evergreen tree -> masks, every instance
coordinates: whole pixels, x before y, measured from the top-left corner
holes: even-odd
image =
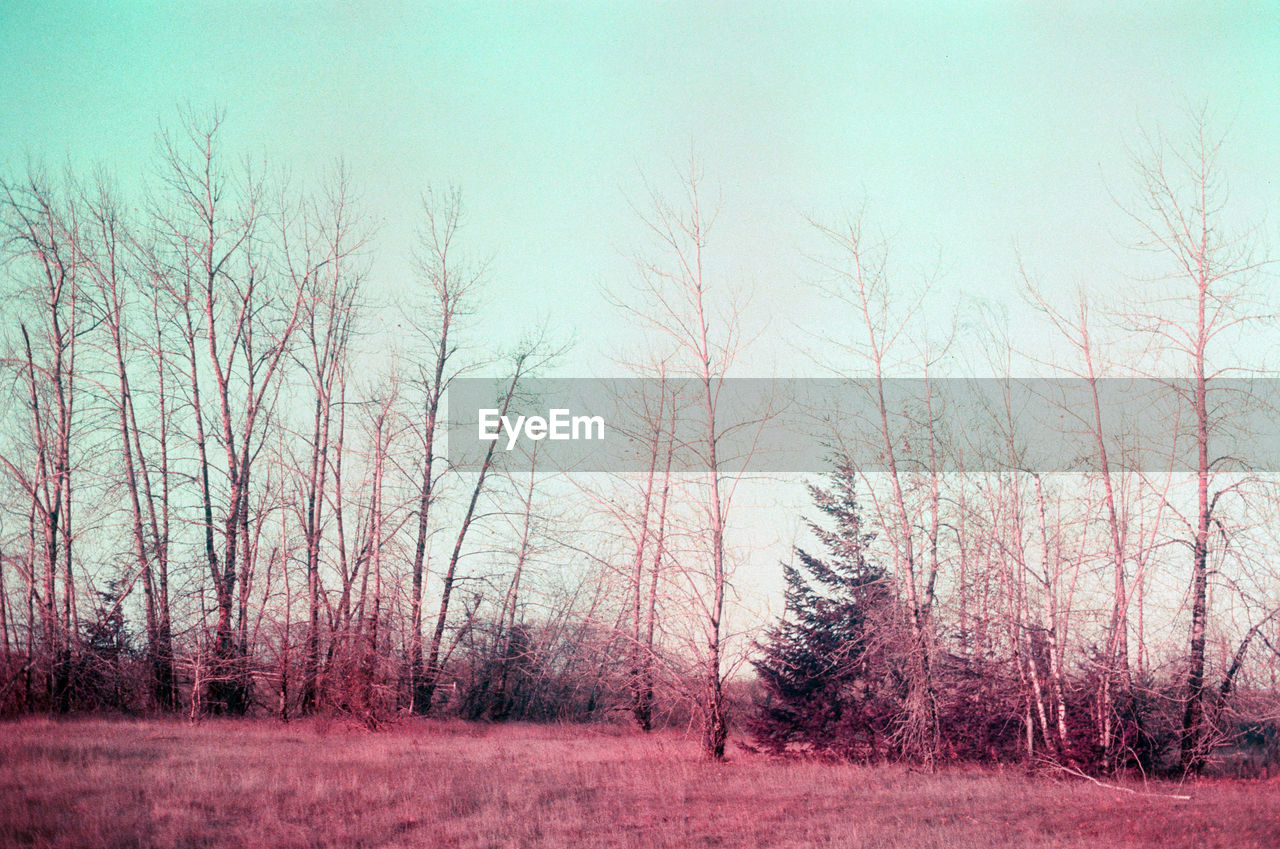
[[[783,564],[786,583],[786,608],[780,622],[768,630],[753,664],[763,685],[763,695],[747,727],[761,746],[777,753],[794,746],[816,753],[850,759],[870,759],[883,755],[888,745],[894,712],[895,688],[891,683],[889,640],[893,631],[894,599],[885,570],[867,560],[867,549],[874,535],[864,531],[855,491],[857,473],[847,460],[837,463],[828,489],[809,485],[812,500],[830,528],[813,521],[806,523],[828,554],[821,558],[796,548],[797,564]]]

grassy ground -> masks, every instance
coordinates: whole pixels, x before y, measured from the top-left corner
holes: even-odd
[[[334,725],[213,720],[197,726],[169,721],[128,722],[28,720],[0,726],[0,846],[109,847],[789,847],[1125,847],[1271,849],[1280,846],[1280,782],[1214,782],[1147,786],[1147,792],[1190,794],[1189,801],[1119,792],[1072,778],[1029,777],[1021,771],[958,770],[929,775],[894,767],[873,768],[778,761],[738,751],[723,765],[700,761],[693,743],[672,735],[607,734],[578,728],[484,727],[418,722],[374,734]]]

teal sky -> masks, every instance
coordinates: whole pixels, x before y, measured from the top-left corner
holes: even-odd
[[[102,162],[126,176],[147,170],[158,125],[174,124],[178,104],[221,105],[228,111],[227,152],[263,153],[301,179],[314,178],[338,156],[348,162],[368,214],[381,223],[374,283],[385,294],[403,293],[420,192],[429,184],[458,183],[468,200],[467,248],[495,259],[485,335],[507,336],[538,314],[579,343],[563,372],[598,373],[600,355],[619,335],[623,319],[607,314],[597,287],[628,278],[627,256],[643,237],[627,198],[643,197],[642,174],[660,186],[675,186],[675,166],[695,151],[722,210],[713,236],[712,275],[721,287],[755,289],[750,318],[770,325],[747,364],[752,372],[802,373],[806,366],[786,342],[796,327],[822,330],[833,320],[804,282],[815,275],[804,259],[814,240],[804,215],[830,220],[866,204],[868,223],[890,234],[903,280],[936,270],[935,312],[947,314],[957,296],[1016,304],[1016,249],[1053,285],[1123,278],[1125,227],[1111,194],[1122,198],[1130,177],[1129,154],[1141,127],[1184,128],[1187,108],[1207,103],[1229,136],[1226,166],[1236,209],[1255,219],[1275,205],[1280,155],[1280,3],[1065,4],[1037,3],[554,4],[168,3],[18,3],[0,0],[0,163],[14,169],[30,154],[51,164]]]

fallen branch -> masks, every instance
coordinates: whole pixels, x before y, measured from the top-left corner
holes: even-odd
[[[1188,801],[1192,799],[1191,795],[1156,793],[1145,791],[1141,791],[1131,788],[1104,782],[1078,769],[1050,761],[1045,760],[1043,763],[1074,776],[1085,779],[1100,787],[1142,796],[1166,798],[1182,801]]]

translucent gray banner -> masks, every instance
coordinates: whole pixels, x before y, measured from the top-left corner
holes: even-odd
[[[708,470],[712,449],[708,434],[714,432],[715,464],[724,473],[823,473],[838,454],[867,472],[885,471],[891,459],[901,471],[977,472],[1016,469],[1037,473],[1090,472],[1100,469],[1099,431],[1110,468],[1158,472],[1195,470],[1197,462],[1194,386],[1191,380],[1123,379],[925,379],[724,379],[707,387],[698,379],[539,379],[522,381],[503,410],[510,382],[498,379],[455,379],[447,393],[447,460],[459,470],[476,470],[489,454],[503,467],[548,471],[642,473],[654,466],[684,473]],[[1216,379],[1208,383],[1207,412],[1210,460],[1215,470],[1238,472],[1280,471],[1280,379]]]

